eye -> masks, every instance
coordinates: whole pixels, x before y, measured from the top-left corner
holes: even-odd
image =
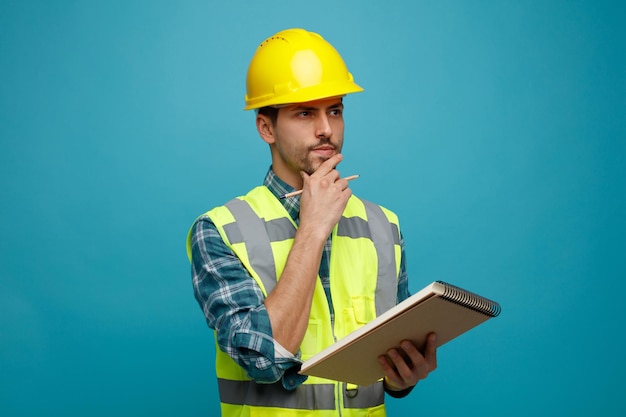
[[[330,116],[341,116],[342,114],[342,109],[336,108],[338,109],[332,109],[329,113]]]

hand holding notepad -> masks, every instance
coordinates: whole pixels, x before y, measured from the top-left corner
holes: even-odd
[[[432,283],[420,291],[379,316],[375,319],[304,362],[300,371],[303,374],[362,385],[372,384],[384,376],[378,357],[385,354],[389,349],[400,345],[403,340],[409,340],[419,348],[423,347],[428,333],[436,333],[438,346],[442,345],[500,313],[501,309],[499,304],[486,298],[446,283],[438,281]]]

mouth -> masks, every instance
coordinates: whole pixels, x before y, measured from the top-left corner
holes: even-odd
[[[336,152],[335,147],[331,145],[326,144],[324,145],[318,146],[312,149],[312,153],[319,156],[326,158],[328,158],[332,157],[335,153]]]

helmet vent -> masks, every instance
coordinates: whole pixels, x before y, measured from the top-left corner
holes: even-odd
[[[272,37],[267,39],[262,43],[258,46],[261,47],[262,47],[274,40],[279,40],[283,41],[288,42],[287,39],[281,36],[272,36]]]

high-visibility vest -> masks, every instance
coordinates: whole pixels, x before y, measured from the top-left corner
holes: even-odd
[[[329,304],[319,277],[316,282],[308,326],[300,350],[303,361],[370,321],[397,303],[397,281],[400,270],[401,251],[399,226],[397,216],[387,209],[352,196],[340,220],[333,230],[330,263],[330,289],[335,316],[334,328],[331,324]],[[258,384],[249,378],[244,370],[232,358],[216,347],[216,371],[223,416],[249,416],[253,417],[302,416],[330,417],[340,415],[345,417],[368,416],[385,416],[383,381],[364,387],[310,376],[301,386],[288,391],[280,384]],[[282,273],[298,227],[279,200],[263,185],[204,214],[212,220],[226,245],[235,253],[266,296],[272,291]],[[188,254],[191,258],[191,231],[187,243]]]

